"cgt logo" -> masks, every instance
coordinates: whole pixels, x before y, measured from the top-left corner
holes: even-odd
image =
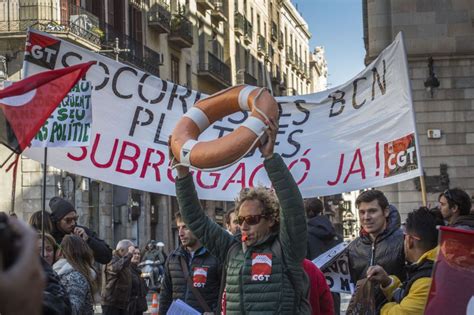
[[[26,44],[25,56],[25,60],[32,63],[42,67],[50,69],[54,69],[59,52],[61,41],[59,40],[42,35],[36,33],[30,32],[29,37]]]
[[[259,281],[268,282],[272,271],[272,253],[252,253],[252,264],[251,277],[252,281]]]
[[[411,134],[406,136],[384,144],[384,149],[385,165],[384,178],[407,172],[412,170],[418,168],[417,157],[414,134]]]
[[[199,288],[204,288],[206,284],[207,279],[208,267],[194,267],[193,272],[193,286]]]

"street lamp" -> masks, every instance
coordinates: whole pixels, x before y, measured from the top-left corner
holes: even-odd
[[[440,85],[440,83],[437,77],[435,76],[433,64],[434,62],[432,57],[430,56],[428,59],[429,76],[428,77],[424,83],[424,85],[426,89],[430,94],[432,99],[433,97],[433,90],[434,88],[438,88]]]

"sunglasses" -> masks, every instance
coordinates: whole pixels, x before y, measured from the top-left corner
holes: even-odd
[[[451,194],[449,189],[448,189],[444,191],[443,194],[446,198],[452,201],[454,201],[454,198],[452,196],[452,194]]]
[[[260,214],[258,215],[239,216],[238,215],[237,220],[238,224],[241,225],[245,222],[244,221],[249,225],[255,225],[259,223],[262,218],[265,218],[269,216],[264,214]]]
[[[68,224],[72,223],[73,221],[76,222],[77,222],[79,217],[77,216],[73,217],[67,218],[62,219]]]

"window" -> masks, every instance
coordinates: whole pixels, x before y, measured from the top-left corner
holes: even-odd
[[[261,34],[260,23],[260,16],[261,15],[257,14],[257,34],[261,35],[259,34]]]
[[[171,81],[177,84],[180,84],[179,75],[179,58],[178,58],[173,55],[171,57]]]

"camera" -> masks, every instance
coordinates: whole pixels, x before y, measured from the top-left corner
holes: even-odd
[[[0,270],[5,270],[9,268],[15,261],[18,255],[19,251],[18,245],[18,240],[20,239],[20,235],[12,229],[9,223],[9,217],[5,212],[0,212]]]

